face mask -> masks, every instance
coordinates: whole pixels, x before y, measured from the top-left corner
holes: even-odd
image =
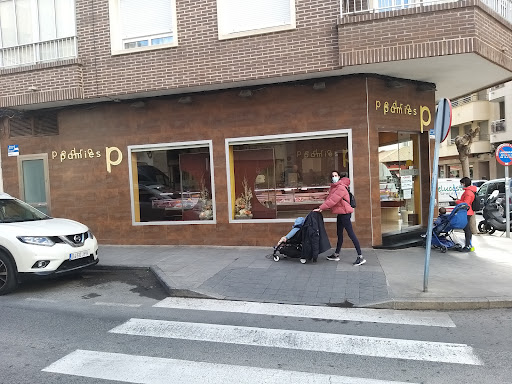
[[[336,183],[340,180],[339,176],[333,176],[332,178],[332,182],[335,183]]]

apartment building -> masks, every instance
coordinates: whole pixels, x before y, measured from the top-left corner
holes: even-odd
[[[512,82],[508,82],[493,87],[452,101],[453,112],[452,121],[452,127],[449,134],[449,139],[442,144],[440,152],[439,172],[440,177],[453,178],[463,177],[457,149],[454,142],[456,137],[467,133],[478,125],[480,129],[471,146],[470,165],[470,178],[475,179],[492,179],[504,177],[504,167],[495,159],[495,150],[500,144],[512,142],[512,133],[507,128],[507,123],[512,117],[507,115],[507,111],[512,111]]]
[[[349,177],[359,204],[352,219],[363,247],[381,245],[385,235],[403,233],[425,225],[428,214],[430,155],[429,129],[433,129],[436,98],[447,97],[453,99],[512,79],[512,0],[475,0],[450,2],[297,0],[0,0],[0,179],[4,190],[55,216],[71,217],[89,225],[102,243],[125,244],[271,245],[289,230],[296,216],[304,216],[324,200],[328,192],[330,171],[334,169]],[[335,239],[335,216],[325,211],[326,230]]]

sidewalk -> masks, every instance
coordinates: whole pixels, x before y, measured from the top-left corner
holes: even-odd
[[[423,292],[425,248],[419,247],[398,250],[362,249],[367,263],[358,267],[351,266],[356,256],[355,250],[351,248],[342,249],[340,262],[335,262],[324,259],[329,252],[321,255],[316,263],[300,264],[299,259],[283,259],[276,263],[271,259],[272,247],[140,246],[125,246],[99,245],[100,267],[150,267],[167,289],[170,295],[204,297],[223,299],[301,304],[406,309],[470,309],[512,307],[512,239],[498,236],[498,232],[494,235],[475,235],[472,241],[477,251],[469,253],[450,251],[446,253],[433,249],[431,253],[428,286],[428,292]]]

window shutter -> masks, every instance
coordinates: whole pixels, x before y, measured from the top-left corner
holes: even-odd
[[[122,32],[122,38],[126,39],[150,36],[160,34],[171,33],[173,29],[172,22],[172,12],[170,0],[120,0]]]
[[[272,27],[287,25],[291,24],[292,20],[291,0],[218,0],[223,2],[222,13],[222,33],[225,34],[241,32]]]

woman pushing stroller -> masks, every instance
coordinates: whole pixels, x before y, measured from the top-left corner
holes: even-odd
[[[338,240],[335,252],[326,258],[329,260],[336,261],[340,260],[339,256],[343,241],[343,230],[345,229],[348,235],[352,241],[357,252],[357,258],[353,264],[355,267],[366,263],[366,260],[363,258],[359,242],[353,230],[351,220],[351,215],[354,210],[350,204],[350,195],[348,190],[350,183],[350,179],[346,177],[340,178],[339,171],[331,171],[331,184],[328,196],[322,205],[313,211],[320,212],[329,209],[334,213],[337,214],[337,236]]]

